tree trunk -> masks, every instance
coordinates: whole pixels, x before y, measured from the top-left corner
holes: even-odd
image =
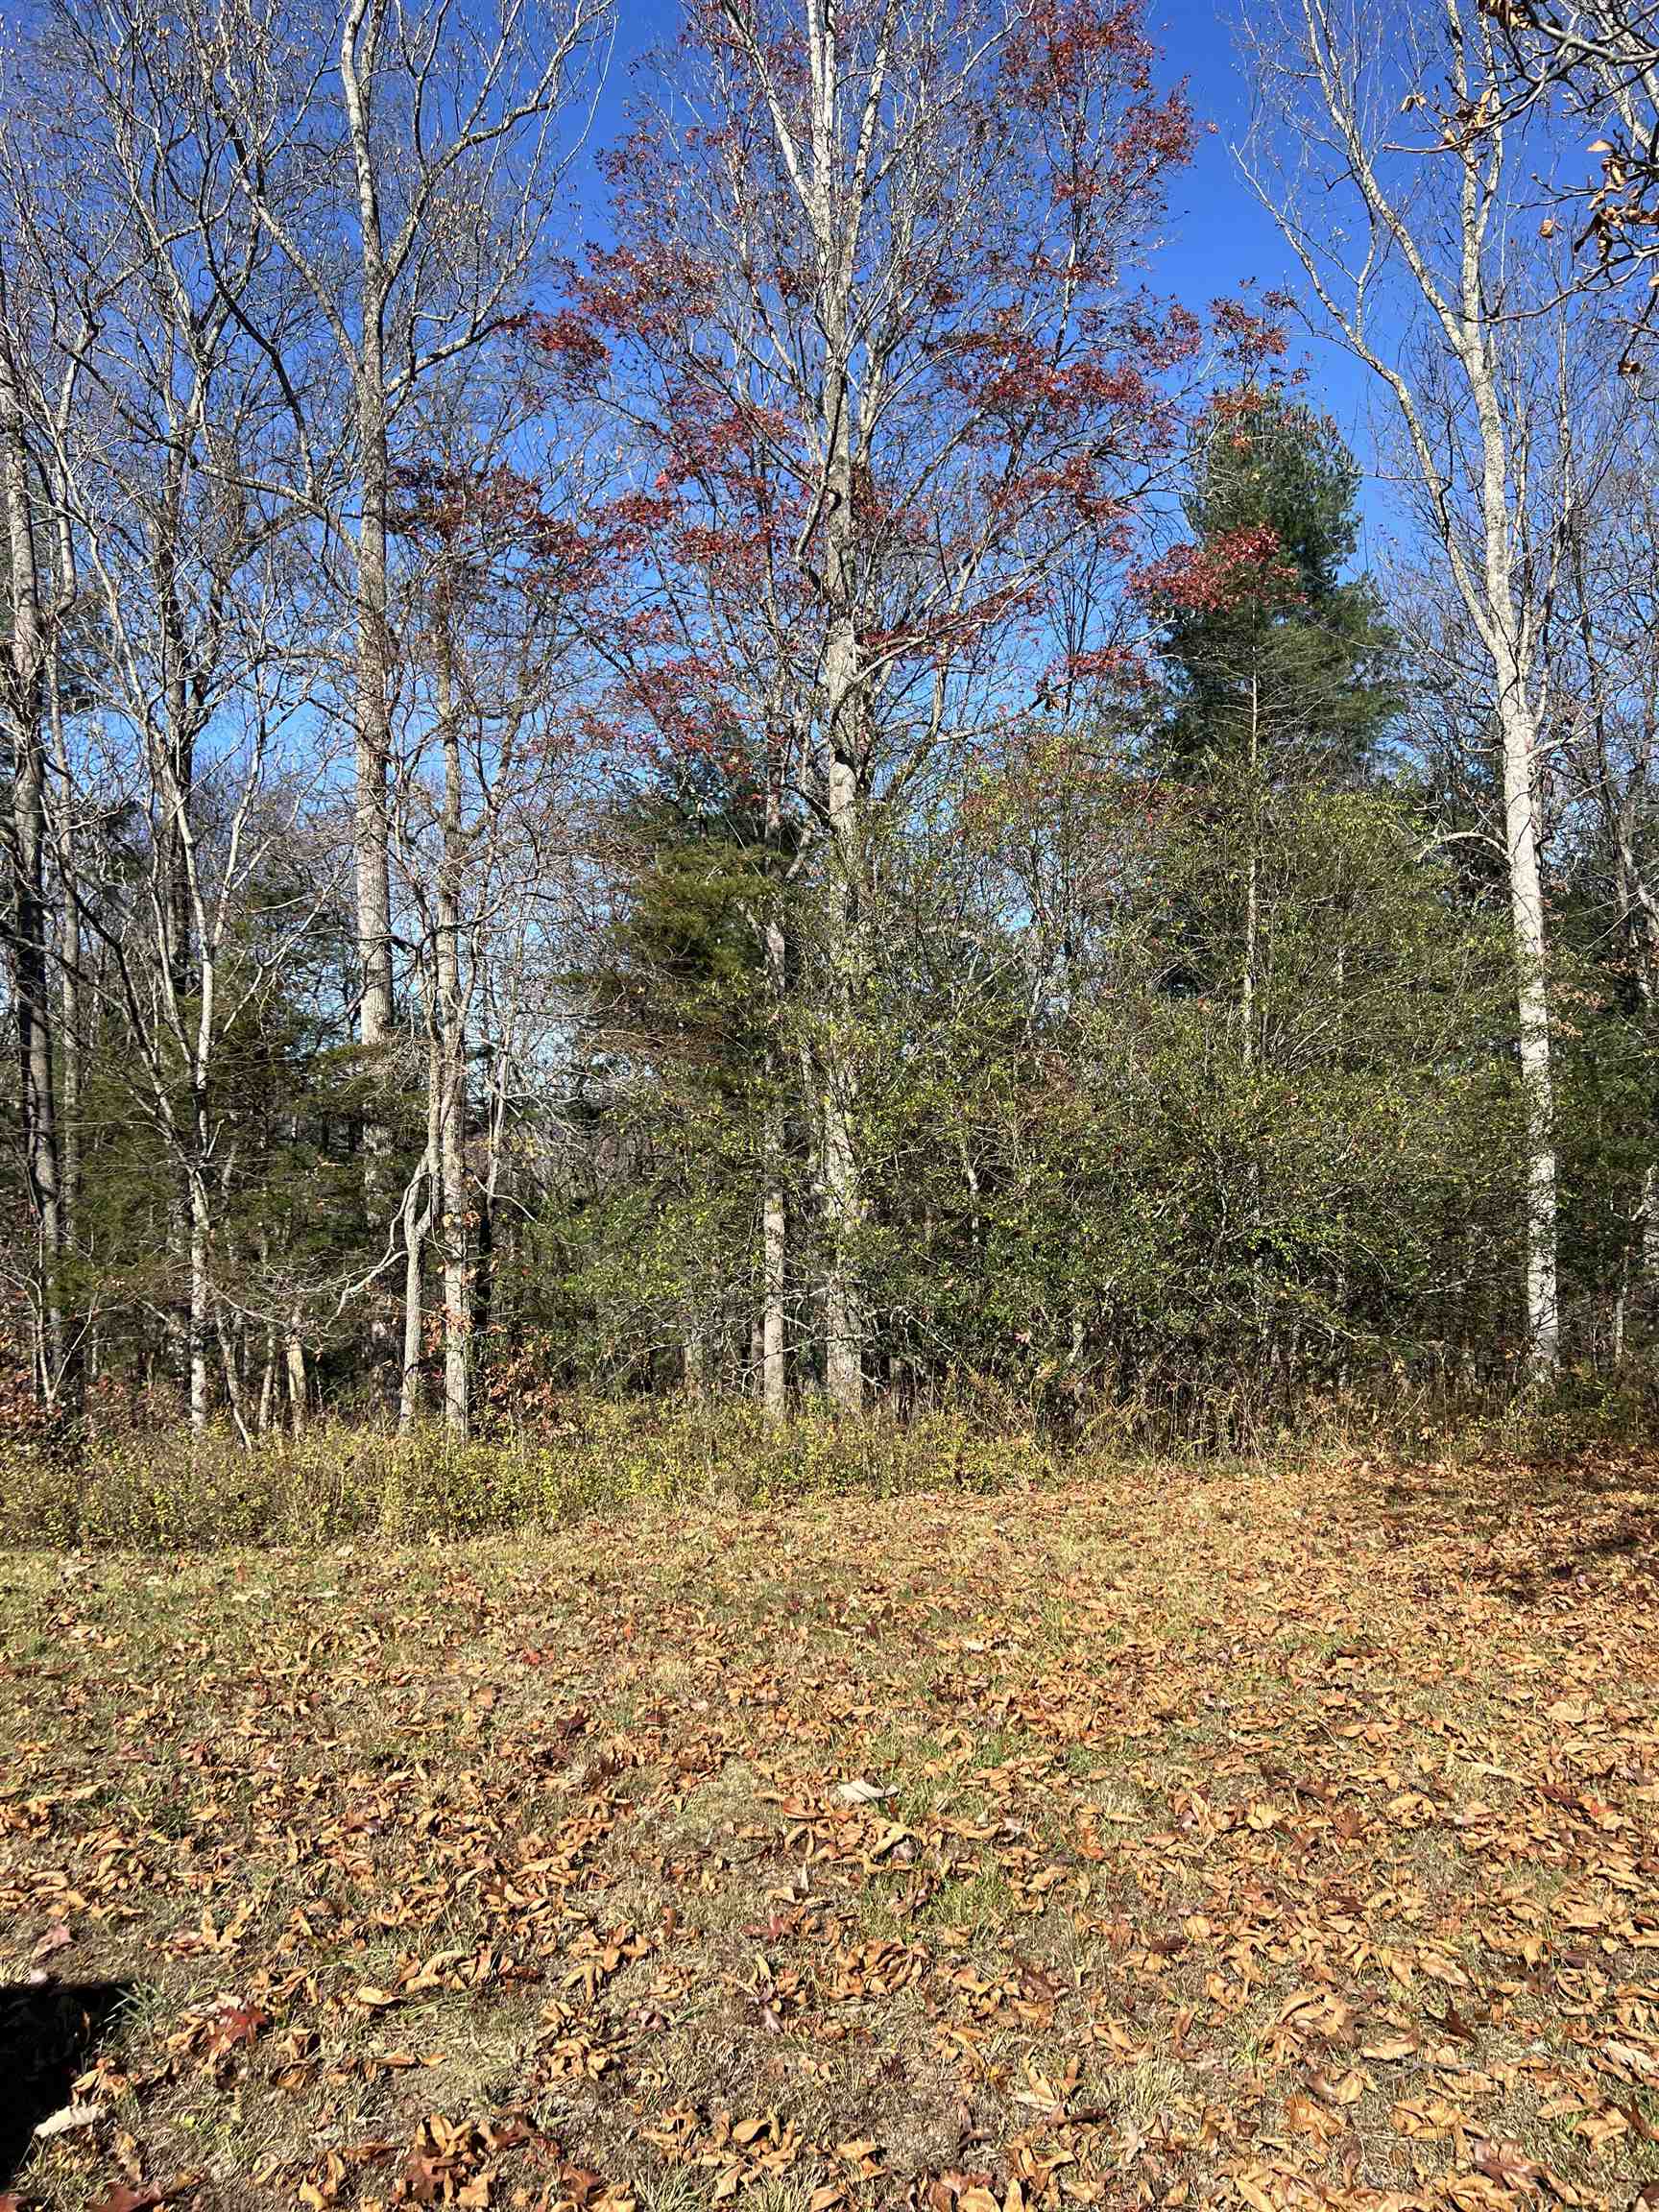
[[[391,739],[389,689],[391,660],[388,586],[389,409],[384,353],[388,288],[371,111],[381,21],[380,0],[350,0],[342,29],[339,72],[355,173],[361,298],[361,346],[352,369],[360,512],[356,544],[355,641],[355,788],[354,820],[356,928],[360,976],[359,1031],[373,1100],[364,1123],[365,1190],[371,1224],[384,1216],[391,1198],[389,1175],[392,1136],[385,1095],[390,1081],[385,1060],[394,1025],[388,784]]]
[[[781,792],[782,761],[775,757],[769,764],[765,828],[769,867],[769,903],[764,922],[764,974],[768,1004],[768,1092],[762,1120],[762,1280],[759,1334],[759,1398],[766,1421],[781,1426],[787,1415],[787,1381],[784,1327],[787,1256],[787,1215],[783,1177],[786,1132],[783,1075],[784,1056],[781,1031],[787,988],[787,950],[783,923],[776,904],[782,823]]]
[[[708,1347],[700,1323],[695,1317],[687,1317],[682,1347],[683,1381],[685,1396],[693,1405],[700,1405],[706,1400],[708,1389]]]
[[[433,1196],[438,1175],[439,1127],[442,1106],[441,1058],[434,1026],[428,1052],[428,1115],[425,1145],[420,1174],[413,1179],[405,1200],[404,1218],[405,1268],[403,1343],[398,1422],[399,1433],[409,1433],[420,1412],[423,1315],[424,1253],[433,1213]]]
[[[252,1439],[247,1417],[243,1369],[245,1339],[231,1324],[222,1300],[215,1300],[213,1305],[215,1329],[218,1336],[227,1401],[239,1436],[245,1449],[251,1449]]]
[[[267,1321],[265,1332],[264,1354],[257,1414],[257,1431],[260,1435],[269,1434],[273,1425],[276,1397],[276,1331],[274,1322]]]
[[[1537,720],[1519,644],[1525,634],[1514,595],[1509,447],[1491,349],[1478,220],[1471,210],[1466,183],[1463,230],[1463,316],[1460,349],[1480,436],[1485,639],[1492,660],[1502,757],[1504,830],[1517,1003],[1519,1057],[1526,1094],[1527,1137],[1523,1166],[1527,1363],[1530,1379],[1546,1380],[1558,1366],[1557,1204],[1546,934],[1541,884],[1535,758]]]
[[[1517,995],[1519,1055],[1526,1094],[1527,1142],[1525,1165],[1526,1290],[1529,1370],[1535,1380],[1549,1377],[1558,1366],[1557,1204],[1550,1022],[1546,972],[1547,955],[1534,794],[1534,727],[1518,693],[1518,677],[1501,670],[1504,815]]]
[[[860,203],[844,171],[841,136],[843,30],[836,9],[812,0],[808,37],[812,158],[807,212],[821,274],[818,309],[824,348],[819,401],[828,621],[823,676],[823,731],[828,749],[830,993],[822,1074],[823,1166],[830,1256],[825,1296],[827,1389],[837,1410],[855,1415],[863,1409],[865,1319],[857,1272],[864,1202],[858,1145],[858,1054],[856,1025],[862,1011],[866,974],[864,933],[868,926],[863,795],[865,703],[860,685],[858,539],[854,501],[854,343],[853,298]]]
[[[83,1041],[82,974],[83,938],[77,845],[73,810],[72,786],[62,711],[60,659],[56,637],[50,649],[48,680],[55,765],[59,795],[56,821],[56,860],[61,892],[60,979],[61,1109],[59,1125],[60,1163],[60,1242],[65,1253],[74,1252],[83,1178],[82,1150]],[[79,1360],[70,1360],[78,1377]]]
[[[301,1310],[297,1303],[291,1310],[284,1345],[284,1360],[292,1431],[297,1436],[303,1434],[307,1427],[308,1411],[308,1388],[303,1342],[301,1333]]]
[[[387,547],[388,445],[378,344],[365,347],[371,357],[357,377],[362,511],[358,540],[356,618],[355,858],[357,936],[360,970],[359,1031],[376,1091],[383,1086],[386,1071],[377,1063],[391,1037],[394,1011],[391,948],[389,842],[387,781],[390,753]],[[372,1115],[364,1130],[371,1173],[382,1194],[390,1135],[383,1111]]]
[[[784,1323],[784,1297],[787,1245],[787,1217],[783,1191],[770,1175],[763,1201],[763,1296],[759,1337],[761,1407],[768,1422],[781,1427],[787,1415],[787,1378]],[[767,1148],[775,1161],[781,1143],[781,1109],[768,1107]]]
[[[442,1065],[440,1131],[445,1298],[444,1313],[445,1430],[452,1439],[464,1441],[469,1429],[470,1336],[468,1199],[466,1176],[466,1019],[460,962],[461,903],[466,857],[460,734],[454,696],[449,606],[444,589],[438,626],[438,715],[444,762],[443,849],[439,871],[436,956]]]
[[[188,1381],[191,1431],[198,1436],[206,1429],[209,1411],[208,1369],[209,1269],[209,1217],[206,1192],[199,1175],[193,1175],[190,1183]]]
[[[191,989],[194,911],[187,846],[188,819],[194,789],[194,719],[182,612],[179,602],[178,563],[186,459],[182,446],[176,443],[169,452],[151,552],[159,634],[166,757],[155,781],[163,805],[161,829],[163,926],[170,984],[180,1011]]]
[[[493,1320],[496,1207],[500,1174],[506,1072],[504,1056],[498,1049],[492,1054],[492,1073],[486,1095],[484,1129],[487,1156],[477,1194],[477,1228],[472,1288],[473,1370],[476,1377],[480,1350],[488,1360]]]
[[[24,406],[9,330],[0,326],[0,482],[4,495],[12,613],[11,652],[5,689],[12,757],[12,950],[18,1041],[19,1094],[26,1176],[38,1239],[39,1385],[47,1403],[55,1401],[63,1371],[64,1339],[60,1283],[63,1248],[54,1073],[53,1004],[48,979],[48,907],[45,890],[46,801],[41,686],[43,659]],[[0,280],[0,316],[7,304]]]
[[[1247,1073],[1253,1067],[1256,1047],[1257,967],[1259,926],[1261,830],[1259,802],[1261,701],[1259,673],[1253,669],[1251,673],[1248,745],[1248,811],[1244,929],[1240,979],[1241,1065]]]
[[[1257,1062],[1258,995],[1262,835],[1261,687],[1259,668],[1253,666],[1250,681],[1245,905],[1239,998],[1241,1068],[1248,1078]],[[1268,1320],[1262,1249],[1263,1175],[1260,1153],[1253,1153],[1246,1169],[1251,1242],[1251,1288],[1259,1361],[1264,1362],[1268,1353]]]
[[[864,1206],[857,1140],[858,1077],[856,1030],[864,985],[865,862],[860,780],[858,654],[855,624],[855,574],[847,378],[843,372],[830,379],[831,397],[825,427],[830,467],[827,524],[831,609],[825,667],[826,709],[829,742],[830,910],[831,996],[823,1084],[825,1186],[829,1214],[830,1267],[826,1292],[827,1382],[829,1397],[839,1411],[856,1415],[864,1408],[864,1319],[855,1267]]]

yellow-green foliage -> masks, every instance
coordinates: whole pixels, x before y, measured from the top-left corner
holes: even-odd
[[[269,1435],[247,1450],[231,1431],[124,1430],[69,1443],[14,1437],[0,1447],[0,1545],[157,1550],[301,1544],[376,1534],[390,1541],[459,1535],[525,1524],[554,1526],[636,1505],[761,1504],[807,1496],[992,1491],[1046,1484],[1065,1459],[1073,1473],[1144,1461],[1191,1469],[1236,1457],[1268,1468],[1353,1455],[1499,1464],[1556,1460],[1644,1444],[1655,1432],[1653,1387],[1569,1373],[1551,1389],[1496,1407],[1445,1401],[1405,1388],[1386,1412],[1374,1400],[1310,1402],[1291,1424],[1228,1396],[1181,1427],[1156,1396],[1101,1402],[1081,1409],[1065,1443],[1040,1430],[1002,1398],[902,1417],[878,1410],[854,1423],[807,1407],[781,1430],[769,1427],[751,1405],[570,1397],[532,1427],[455,1447],[435,1425],[404,1436],[341,1420],[317,1424],[304,1436]]]
[[[924,1490],[984,1490],[1044,1480],[1053,1472],[1053,1451],[1032,1435],[994,1432],[952,1413],[844,1424],[811,1411],[775,1431],[751,1408],[726,1407],[704,1411],[585,1399],[539,1431],[454,1446],[434,1427],[404,1436],[341,1423],[319,1425],[302,1437],[267,1436],[248,1451],[233,1433],[134,1432],[87,1440],[75,1453],[13,1444],[0,1488],[0,1543],[161,1549],[245,1544],[291,1544],[373,1533],[397,1539],[457,1534],[519,1523],[557,1524],[637,1503],[692,1503],[709,1497],[746,1503],[860,1490],[878,1496]]]

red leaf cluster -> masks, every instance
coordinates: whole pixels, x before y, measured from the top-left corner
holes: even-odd
[[[1262,524],[1223,533],[1204,542],[1183,544],[1137,575],[1136,587],[1142,599],[1160,609],[1187,614],[1214,614],[1255,606],[1265,612],[1279,612],[1301,602],[1302,594],[1296,568],[1285,556],[1280,537],[1271,525]]]

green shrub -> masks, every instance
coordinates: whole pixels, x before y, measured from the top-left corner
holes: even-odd
[[[1623,1446],[1649,1446],[1659,1433],[1659,1381],[1652,1372],[1634,1368],[1605,1372],[1584,1366],[1564,1369],[1549,1386],[1518,1395],[1510,1405],[1470,1428],[1458,1440],[1461,1450],[1476,1456],[1487,1452],[1530,1460],[1562,1460]]]

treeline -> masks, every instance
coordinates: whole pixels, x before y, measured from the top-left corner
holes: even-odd
[[[604,0],[352,0],[336,14],[237,0],[55,0],[11,56],[0,144],[0,399],[7,878],[6,1287],[17,1420],[227,1419],[248,1437],[330,1410],[468,1429],[572,1386],[906,1408],[967,1388],[1060,1415],[1105,1397],[1156,1409],[1166,1432],[1218,1433],[1328,1400],[1503,1396],[1570,1361],[1612,1374],[1648,1356],[1659,1320],[1655,519],[1659,450],[1622,270],[1644,240],[1642,178],[1581,184],[1562,151],[1597,80],[1550,19],[1508,27],[1479,10],[1291,9],[1262,46],[1255,173],[1309,276],[1308,304],[1362,363],[1386,409],[1387,534],[1360,560],[1361,469],[1296,368],[1295,303],[1242,291],[1200,316],[1158,299],[1153,251],[1194,126],[1132,12],[1093,0],[698,0],[600,159],[604,205],[581,211],[613,23]],[[1588,190],[1599,254],[1537,206]]]

